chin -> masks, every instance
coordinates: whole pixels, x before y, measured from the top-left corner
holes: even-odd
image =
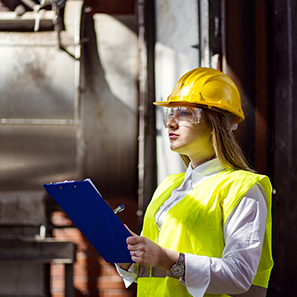
[[[180,151],[182,151],[180,147],[174,146],[170,146],[170,149],[174,152],[181,154],[184,154]]]

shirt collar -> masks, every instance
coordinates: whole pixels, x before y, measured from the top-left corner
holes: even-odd
[[[186,171],[185,178],[185,180],[189,178],[193,179],[192,180],[192,187],[194,188],[204,179],[211,176],[224,170],[224,168],[218,160],[219,159],[215,158],[202,164],[193,169],[190,163]]]

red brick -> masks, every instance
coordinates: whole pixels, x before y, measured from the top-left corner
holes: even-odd
[[[103,289],[119,289],[124,288],[124,286],[122,278],[119,276],[102,276],[98,278],[98,288]]]
[[[61,276],[64,277],[65,271],[65,266],[63,264],[53,263],[51,266],[51,276],[53,277],[57,276]]]
[[[53,236],[57,238],[74,242],[77,246],[76,262],[74,265],[74,285],[76,292],[76,297],[88,296],[89,297],[132,297],[136,296],[136,286],[133,284],[130,289],[125,289],[121,277],[119,277],[113,264],[107,263],[104,260],[78,229],[74,227],[69,227],[72,223],[63,212],[54,212],[51,217],[55,225],[62,227],[53,229]],[[126,206],[125,211],[119,214],[119,218],[133,230],[136,231],[137,225],[137,218],[135,214],[137,209],[137,202],[125,199],[116,199],[108,201],[113,209],[122,203]],[[52,264],[51,269],[51,291],[52,297],[64,297],[64,265],[60,264]]]

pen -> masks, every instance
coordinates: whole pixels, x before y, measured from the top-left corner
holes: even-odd
[[[125,209],[125,206],[122,204],[120,205],[112,211],[115,212],[113,213],[117,214]]]

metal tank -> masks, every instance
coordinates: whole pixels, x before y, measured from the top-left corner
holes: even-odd
[[[12,295],[43,296],[48,289],[44,264],[35,259],[30,259],[36,264],[27,266],[24,254],[24,236],[32,245],[30,250],[38,250],[35,244],[45,243],[44,251],[49,251],[53,258],[63,257],[62,251],[74,247],[67,242],[62,246],[56,248],[56,241],[49,242],[43,237],[46,233],[42,227],[47,224],[46,194],[42,187],[42,183],[88,178],[92,179],[106,200],[114,199],[127,202],[127,206],[137,204],[137,160],[138,92],[138,43],[136,18],[126,16],[112,16],[104,14],[86,15],[83,1],[68,0],[57,16],[53,9],[43,9],[19,14],[15,11],[0,12],[0,230],[0,250],[10,244],[14,255],[7,254],[0,258],[0,294]],[[66,286],[73,293],[71,266],[75,258],[67,259],[69,265]],[[14,254],[24,264],[15,263]],[[10,271],[10,278],[5,277],[6,271]],[[43,256],[33,253],[32,258]],[[11,258],[9,264],[5,258]]]
[[[26,190],[40,189],[42,183],[67,179],[90,177],[107,190],[121,192],[125,189],[135,192],[137,181],[137,130],[138,67],[137,23],[125,16],[114,17],[104,14],[97,14],[93,16],[86,16],[81,21],[82,1],[67,1],[64,14],[64,24],[65,30],[61,30],[59,35],[54,28],[55,16],[52,11],[43,11],[40,15],[40,31],[34,32],[36,16],[33,12],[26,12],[23,17],[15,18],[14,31],[0,31],[0,162],[1,166],[0,191]],[[2,20],[2,30],[5,26],[12,28],[11,22]],[[31,20],[31,32],[21,32],[26,23],[29,29]],[[7,19],[12,18],[15,12],[8,13]]]
[[[22,32],[25,22],[34,24],[37,16],[32,12],[25,12],[26,18],[15,18],[13,26],[11,21],[10,29],[14,31],[0,31],[0,162],[1,166],[0,185],[1,191],[31,190],[41,189],[42,183],[69,178],[76,178],[78,173],[76,146],[78,96],[77,91],[79,80],[79,52],[80,16],[82,3],[78,1],[70,3],[65,10],[65,26],[66,30],[61,33],[62,41],[65,45],[65,51],[59,50],[58,36],[54,28],[55,15],[53,10],[40,12],[40,31]],[[2,30],[6,23],[4,17],[9,20],[15,12],[4,12],[2,16]],[[43,23],[52,21],[52,30],[43,27]]]

